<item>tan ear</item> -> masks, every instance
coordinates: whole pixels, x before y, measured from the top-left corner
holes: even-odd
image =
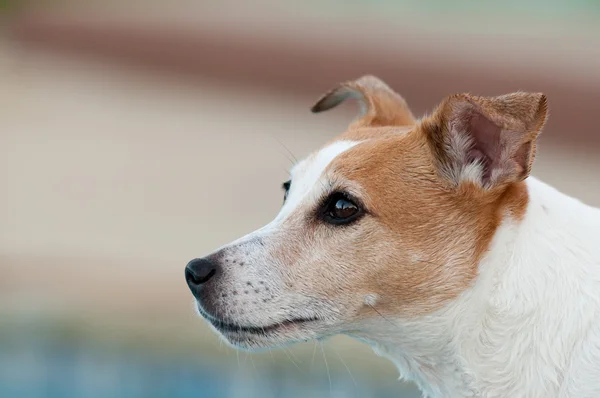
[[[421,125],[426,134],[441,174],[456,186],[463,180],[475,182],[486,188],[491,188],[497,185],[524,180],[529,175],[535,154],[536,140],[544,125],[547,117],[547,100],[543,94],[518,92],[497,97],[478,97],[467,94],[454,95],[444,100],[431,117],[424,119]]]
[[[415,124],[415,119],[407,105],[404,99],[390,88],[382,81],[376,77],[368,75],[360,78],[354,81],[343,83],[338,87],[327,93],[310,109],[314,113],[318,113],[333,108],[349,98],[354,98],[358,99],[361,106],[361,114],[359,118],[353,125],[355,127],[380,126],[411,125]]]

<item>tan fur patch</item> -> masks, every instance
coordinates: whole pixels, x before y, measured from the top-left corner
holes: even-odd
[[[328,145],[336,141],[341,141],[343,140],[359,142],[374,139],[379,139],[391,136],[396,136],[399,134],[406,133],[412,130],[412,126],[395,127],[389,126],[387,127],[372,127],[354,128],[350,128],[345,132],[337,136],[326,144]]]
[[[361,223],[365,240],[360,243],[361,247],[353,247],[353,258],[347,260],[358,267],[367,267],[367,272],[354,289],[366,294],[374,293],[381,297],[378,301],[379,310],[397,314],[422,314],[438,308],[467,289],[477,274],[477,265],[488,248],[495,231],[508,211],[517,219],[523,215],[527,202],[527,191],[520,182],[507,189],[487,192],[471,183],[466,183],[453,190],[438,176],[424,130],[418,127],[410,131],[387,132],[375,138],[372,129],[361,132],[352,132],[354,136],[373,137],[342,154],[329,165],[326,174],[330,180],[350,181],[362,187],[366,194],[363,200],[369,213]]]

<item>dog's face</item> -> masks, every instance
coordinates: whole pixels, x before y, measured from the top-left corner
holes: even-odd
[[[529,173],[537,137],[546,118],[545,96],[538,94],[516,93],[492,99],[460,95],[447,98],[430,117],[416,121],[400,96],[374,77],[366,77],[343,85],[324,96],[312,109],[316,112],[332,108],[349,96],[358,97],[367,112],[343,134],[294,166],[289,182],[284,183],[285,200],[280,212],[271,223],[204,258],[194,260],[186,267],[186,279],[197,301],[199,311],[229,343],[245,348],[269,347],[341,333],[365,332],[380,317],[406,318],[423,316],[447,304],[469,288],[477,274],[477,267],[503,217],[521,218],[527,202],[527,193],[522,181]]]

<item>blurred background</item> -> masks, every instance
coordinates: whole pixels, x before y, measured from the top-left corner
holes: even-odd
[[[368,73],[378,75],[405,97],[417,115],[429,111],[445,96],[457,92],[496,95],[517,90],[543,91],[550,100],[551,116],[539,148],[534,174],[592,205],[600,206],[600,133],[597,120],[600,101],[600,3],[596,0],[505,1],[501,2],[389,0],[221,1],[149,0],[0,0],[0,359],[0,397],[113,397],[117,398],[160,397],[417,397],[414,387],[397,381],[396,369],[365,346],[343,337],[257,354],[239,353],[225,346],[195,314],[183,274],[185,263],[271,221],[282,201],[280,188],[295,157],[300,159],[345,129],[357,107],[350,103],[323,115],[312,115],[308,109],[319,95],[341,82]]]

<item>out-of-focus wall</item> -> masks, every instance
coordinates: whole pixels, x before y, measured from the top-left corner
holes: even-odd
[[[588,147],[590,142],[598,146],[600,139],[593,133],[595,105],[600,97],[600,82],[597,71],[600,66],[600,51],[597,18],[600,12],[594,4],[582,3],[546,2],[542,8],[514,2],[498,8],[483,9],[456,2],[456,7],[446,8],[443,2],[432,7],[415,1],[362,3],[318,2],[277,2],[263,0],[258,3],[228,2],[176,2],[167,7],[156,1],[141,7],[139,2],[122,2],[117,8],[98,3],[81,3],[72,11],[26,12],[15,26],[14,35],[21,43],[83,53],[187,76],[192,79],[204,76],[242,87],[276,90],[311,95],[336,81],[354,78],[367,72],[381,76],[404,95],[418,114],[427,111],[442,97],[456,92],[468,91],[484,95],[520,90],[543,91],[550,98],[553,115],[547,127],[547,133],[569,130],[569,134],[548,134],[551,140]]]
[[[583,3],[546,3],[547,16],[515,4],[499,9],[469,10],[459,24],[447,16],[461,14],[440,3],[430,9],[413,2],[342,3],[333,1],[283,4],[264,0],[251,6],[241,2],[73,2],[62,0],[52,5],[33,2],[13,18],[8,36],[0,39],[0,185],[0,317],[0,387],[0,395],[15,396],[60,396],[150,396],[143,386],[159,396],[292,396],[293,391],[306,396],[390,396],[394,392],[416,393],[396,380],[396,369],[365,346],[341,337],[320,346],[310,343],[285,351],[245,356],[225,347],[196,315],[182,274],[185,263],[268,222],[281,205],[280,183],[285,180],[293,159],[303,157],[345,129],[356,107],[352,105],[317,116],[308,111],[312,101],[339,81],[367,73],[379,74],[403,94],[419,115],[432,107],[445,96],[460,90],[492,95],[524,88],[548,93],[552,115],[539,149],[534,174],[588,203],[600,206],[598,136],[593,129],[600,92],[598,35],[583,34],[598,28],[590,22],[598,9]],[[514,16],[510,32],[496,14]]]

